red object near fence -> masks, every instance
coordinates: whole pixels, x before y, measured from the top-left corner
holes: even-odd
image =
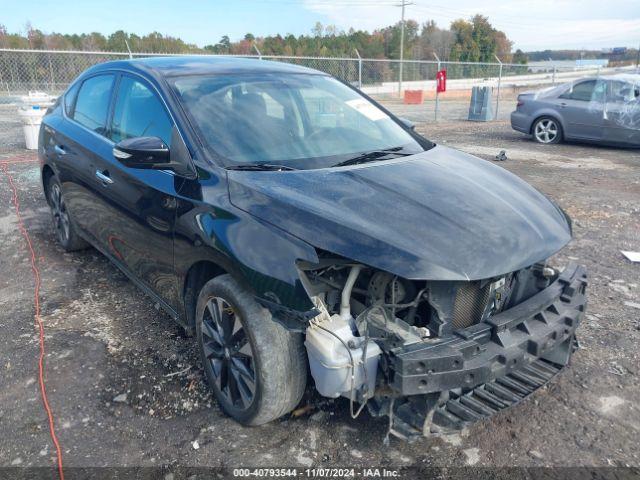
[[[424,100],[424,90],[404,90],[404,104],[422,104]]]
[[[436,91],[439,93],[446,92],[446,70],[441,70],[437,72],[436,77]]]

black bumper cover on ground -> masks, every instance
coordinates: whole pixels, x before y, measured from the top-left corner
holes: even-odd
[[[484,418],[516,403],[546,383],[569,362],[575,340],[575,331],[584,315],[586,304],[585,289],[588,282],[585,267],[570,264],[552,284],[529,299],[480,323],[433,343],[423,342],[395,349],[391,358],[391,387],[405,397],[446,391],[445,401],[436,408],[433,417],[433,425],[449,429],[462,428],[466,423]],[[412,412],[399,412],[401,417],[413,416]],[[415,416],[410,423],[417,427]]]

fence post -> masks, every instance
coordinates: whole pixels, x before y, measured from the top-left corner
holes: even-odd
[[[53,92],[54,86],[54,78],[52,65],[51,58],[51,54],[49,53],[48,52],[47,56],[49,68],[50,76],[50,91]]]
[[[497,55],[494,55],[500,66],[499,67],[499,74],[497,90],[496,105],[494,120],[498,120],[498,116],[500,101],[501,79],[502,75],[503,65]]]
[[[357,49],[354,49],[355,52],[358,58],[358,87],[361,91],[362,87],[362,59]]]
[[[255,42],[253,44],[253,48],[254,48],[258,55],[258,59],[261,60],[262,60],[262,55]]]
[[[556,71],[556,67],[557,66],[553,65],[552,78],[552,85],[556,86],[555,85]]]
[[[125,38],[125,44],[129,55],[129,59],[133,59],[132,51],[131,50],[128,42]]]
[[[436,123],[438,119],[439,101],[439,94],[437,84],[437,80],[436,82],[436,92],[435,109],[434,120]],[[433,56],[434,56],[437,62],[437,72],[439,72],[441,68],[441,64],[440,60],[438,56],[435,52],[433,52]]]

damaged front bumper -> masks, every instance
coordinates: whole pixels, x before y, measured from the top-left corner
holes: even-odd
[[[397,347],[389,352],[389,385],[398,398],[406,397],[404,402],[398,402],[391,412],[395,431],[407,437],[417,433],[424,434],[462,428],[468,423],[485,418],[518,402],[546,383],[568,363],[575,346],[575,331],[584,316],[586,305],[585,289],[587,284],[586,268],[571,264],[546,288],[525,301],[482,322],[443,338],[414,343]]]

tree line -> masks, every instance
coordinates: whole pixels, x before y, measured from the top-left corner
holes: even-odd
[[[120,30],[108,35],[96,32],[77,34],[46,33],[27,23],[24,33],[10,33],[0,24],[0,48],[51,50],[71,50],[117,52],[126,52],[129,47],[133,52],[154,53],[208,53],[241,55],[256,54],[256,49],[266,55],[341,57],[354,57],[356,49],[362,58],[395,59],[400,58],[400,40],[401,22],[371,32],[352,29],[342,31],[331,25],[316,24],[308,35],[273,35],[258,37],[248,32],[241,40],[232,41],[225,34],[219,41],[200,47],[178,38],[155,32],[144,35],[129,33]],[[406,20],[405,25],[404,58],[418,60],[434,60],[436,54],[442,61],[494,62],[496,54],[503,62],[526,63],[528,57],[519,50],[512,54],[512,43],[504,32],[494,28],[486,17],[478,14],[468,19],[462,19],[452,22],[449,28],[440,28],[432,19],[421,24],[414,20]]]

